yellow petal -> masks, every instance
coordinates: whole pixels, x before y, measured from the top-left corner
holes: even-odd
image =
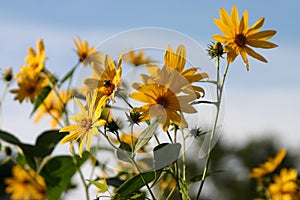
[[[70,125],[65,127],[59,130],[61,131],[58,132],[68,132],[76,130],[76,125],[74,124],[72,125]]]
[[[182,71],[185,65],[186,61],[186,49],[183,45],[179,45],[176,52],[177,59],[176,63],[177,67],[177,69],[180,73]]]
[[[261,18],[252,26],[248,29],[246,36],[256,33],[263,25],[264,23],[264,19],[263,17]]]
[[[88,88],[93,89],[97,88],[98,85],[100,80],[99,80],[92,78],[86,78],[88,79],[84,79],[83,82]]]
[[[236,6],[234,5],[232,8],[231,16],[233,24],[235,27],[236,28],[235,30],[236,34],[239,30],[238,31],[239,25],[239,16],[238,11]]]
[[[276,33],[276,31],[274,30],[264,30],[266,31],[261,31],[250,35],[248,36],[247,37],[247,41],[248,39],[251,40],[253,39],[258,40],[267,40],[273,37]]]
[[[75,140],[78,136],[78,132],[76,131],[73,132],[67,135],[61,140],[61,144],[64,144],[70,141]]]
[[[221,21],[217,19],[214,19],[214,21],[217,26],[221,31],[224,35],[231,37],[235,36],[234,35],[228,26]]]
[[[155,99],[154,101],[153,96],[150,96],[144,93],[140,92],[135,92],[133,93],[132,93],[129,95],[131,98],[141,102],[148,103],[155,103]]]
[[[74,99],[78,105],[80,109],[83,114],[86,114],[86,109],[85,108],[79,100],[75,97],[74,98]]]
[[[91,144],[92,140],[92,134],[89,134],[85,137],[87,137],[86,140],[87,140],[86,143],[86,151],[90,151]]]
[[[277,47],[278,45],[275,44],[267,41],[259,40],[247,40],[247,44],[253,47],[260,48],[268,49]]]
[[[248,72],[249,68],[249,64],[246,51],[242,50],[240,53],[241,56],[246,66]]]
[[[222,36],[218,34],[214,34],[212,37],[213,39],[223,44],[224,44],[229,40],[231,39],[225,36]]]
[[[248,47],[245,47],[247,54],[248,54],[253,57],[263,62],[266,62],[267,64],[267,60],[261,55],[255,52],[255,51]]]
[[[234,35],[235,33],[235,27],[233,23],[231,18],[225,9],[221,8],[220,11],[220,18],[223,23],[228,27],[230,32],[231,32],[231,35]]]

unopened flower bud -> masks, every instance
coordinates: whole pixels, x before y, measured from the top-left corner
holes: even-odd
[[[215,42],[213,45],[211,44],[208,45],[208,47],[207,51],[209,55],[212,59],[216,57],[222,57],[223,53],[224,55],[224,50],[222,44],[219,42]]]

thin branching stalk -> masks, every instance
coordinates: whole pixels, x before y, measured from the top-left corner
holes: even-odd
[[[217,94],[217,103],[215,104],[216,106],[216,113],[212,130],[210,138],[209,145],[207,153],[207,157],[204,168],[200,186],[197,195],[197,200],[199,200],[201,192],[203,188],[204,184],[206,178],[210,160],[211,156],[212,146],[213,141],[217,127],[218,120],[220,112],[220,108],[222,97],[224,87],[226,76],[228,72],[229,67],[229,63],[227,61],[226,67],[223,74],[222,80],[221,82],[220,75],[220,57],[217,57],[216,61],[217,69],[217,90],[216,88]]]
[[[73,161],[79,174],[81,180],[83,184],[85,191],[86,200],[89,200],[89,185],[87,184],[83,174],[80,168],[78,160],[75,154],[73,157]],[[72,147],[72,148],[74,152],[74,147]]]

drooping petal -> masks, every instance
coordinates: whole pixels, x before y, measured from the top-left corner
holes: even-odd
[[[247,70],[249,70],[249,64],[246,51],[242,50],[240,53],[241,56],[246,66]]]
[[[73,132],[67,135],[61,140],[61,144],[64,144],[70,141],[75,140],[78,136],[78,132],[76,131]]]
[[[247,53],[248,54],[253,57],[263,62],[266,62],[267,64],[267,61],[264,57],[253,50],[251,48],[247,47],[245,49]]]

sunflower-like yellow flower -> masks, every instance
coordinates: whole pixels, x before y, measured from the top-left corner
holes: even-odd
[[[186,84],[185,79],[178,75],[178,73],[174,69],[172,74],[165,66],[163,69],[158,71],[162,78],[158,80],[154,80],[150,77],[145,76],[141,75],[141,78],[144,83],[143,84],[135,83],[131,86],[136,89],[136,92],[131,93],[129,96],[134,99],[141,102],[145,103],[147,104],[136,109],[136,111],[141,112],[141,116],[144,120],[148,120],[151,118],[158,118],[160,124],[162,124],[164,131],[167,131],[171,121],[172,122],[181,127],[187,127],[188,125],[184,118],[178,112],[190,113],[194,113],[198,112],[188,103],[197,98],[192,95],[178,95],[183,85]],[[157,69],[157,66],[152,69]]]
[[[179,45],[175,53],[172,47],[169,45],[165,53],[164,58],[164,65],[178,71],[188,82],[190,84],[197,82],[205,78],[209,78],[208,74],[206,73],[197,73],[198,68],[197,67],[187,68],[189,69],[184,69],[186,62],[186,49],[183,45]],[[195,92],[197,96],[197,98],[203,97],[205,94],[205,92],[203,88],[198,86],[192,85],[192,87]]]
[[[121,83],[122,65],[122,57],[121,55],[118,61],[118,68],[116,68],[116,66],[114,62],[109,55],[106,55],[105,58],[104,63],[104,67],[100,64],[92,62],[92,66],[94,70],[93,77],[85,79],[84,82],[85,85],[92,90],[97,89],[99,92],[97,99],[99,99],[103,96],[107,96],[107,99],[111,98],[114,103],[114,99],[115,93],[118,87],[120,87]]]
[[[296,184],[297,178],[297,170],[295,169],[290,169],[282,168],[279,175],[275,175],[274,178],[274,183],[269,184],[269,192],[272,200],[292,200],[299,199],[299,196],[297,195],[297,191],[299,188],[297,182]]]
[[[59,121],[62,117],[63,111],[65,108],[67,102],[71,99],[72,95],[72,91],[70,90],[68,91],[62,90],[59,95],[60,95],[58,98],[57,94],[53,91],[51,91],[41,105],[39,106],[37,115],[36,116],[34,120],[34,122],[38,122],[44,115],[49,115],[52,117],[51,122],[51,128],[56,128],[59,122]]]
[[[264,176],[264,175],[272,173],[279,165],[282,161],[286,155],[286,150],[284,149],[280,149],[282,150],[278,151],[274,158],[269,158],[268,161],[260,165],[259,167],[253,168],[251,173],[250,176],[252,178],[258,179]]]
[[[137,54],[134,50],[130,51],[124,55],[124,59],[125,61],[130,63],[134,65],[134,66],[138,66],[146,64],[148,64],[156,62],[156,61],[151,59],[147,57],[146,56],[144,51],[139,51]]]
[[[215,18],[214,21],[217,26],[222,32],[224,36],[217,34],[213,35],[212,38],[221,43],[226,44],[225,49],[227,53],[227,61],[230,63],[234,61],[237,55],[241,55],[242,58],[246,66],[247,70],[249,70],[249,65],[248,61],[247,54],[263,62],[267,62],[267,60],[261,55],[256,52],[251,48],[249,46],[257,48],[261,48],[268,49],[277,47],[277,45],[266,40],[272,38],[276,34],[276,30],[269,30],[259,31],[264,23],[264,18],[260,18],[252,27],[248,27],[248,12],[249,11],[245,10],[242,16],[241,20],[239,20],[239,15],[236,6],[233,6],[230,16],[222,7],[220,10],[220,20]]]
[[[11,199],[14,200],[30,200],[34,199],[37,200],[41,200],[46,199],[46,184],[42,176],[36,174],[36,172],[30,169],[31,170],[26,171],[20,166],[19,165],[15,165],[12,169],[12,177],[8,178],[6,178],[4,182],[8,185],[7,186],[5,190],[6,193],[11,195]]]
[[[24,67],[22,67],[20,72],[14,76],[16,77],[14,78],[18,79],[18,84],[19,88],[17,89],[10,90],[11,93],[15,93],[16,95],[14,99],[15,100],[19,100],[20,103],[22,103],[24,99],[29,99],[31,103],[33,103],[35,99],[35,97],[40,95],[41,93],[42,88],[46,87],[49,83],[44,74],[41,73],[34,70],[32,70],[32,68],[28,66]]]
[[[90,149],[92,139],[92,135],[98,135],[98,127],[105,125],[106,121],[100,118],[102,110],[106,103],[106,96],[102,97],[99,102],[96,102],[97,96],[98,91],[92,91],[94,92],[89,92],[86,98],[87,111],[81,102],[75,97],[75,100],[79,107],[82,113],[76,115],[69,118],[77,124],[70,125],[60,129],[60,132],[72,132],[64,137],[61,142],[63,145],[67,142],[71,141],[70,148],[70,152],[73,153],[72,148],[77,140],[79,140],[79,156],[82,157],[82,151],[85,140],[86,142],[86,151],[89,151]]]
[[[30,67],[35,71],[37,72],[41,72],[44,68],[44,63],[47,58],[45,55],[45,49],[44,44],[42,39],[36,42],[37,50],[36,52],[32,47],[29,47],[28,50],[28,55],[25,59],[25,61],[28,65]]]
[[[89,47],[89,45],[87,41],[81,41],[83,40],[79,37],[78,36],[77,40],[73,39],[74,42],[77,50],[76,51],[79,58],[79,61],[85,66],[92,63],[93,62],[101,63],[103,62],[101,58],[102,54],[101,52],[97,51],[96,51],[94,46]]]

